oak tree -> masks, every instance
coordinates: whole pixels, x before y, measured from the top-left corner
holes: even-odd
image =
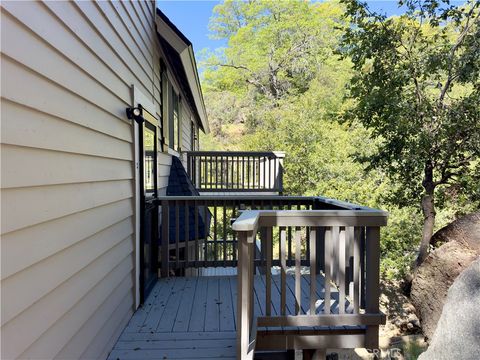
[[[471,0],[460,6],[451,6],[447,0],[414,0],[400,1],[398,5],[406,7],[405,13],[397,18],[370,11],[367,4],[354,0],[343,0],[351,24],[346,28],[340,51],[353,62],[355,73],[349,86],[349,97],[354,100],[354,105],[347,115],[348,119],[360,122],[371,131],[371,135],[381,140],[376,152],[360,158],[371,167],[383,169],[398,186],[393,200],[400,205],[420,204],[424,217],[423,232],[417,259],[417,266],[426,258],[435,224],[436,205],[448,191],[464,192],[472,196],[479,193],[480,162],[480,1]]]

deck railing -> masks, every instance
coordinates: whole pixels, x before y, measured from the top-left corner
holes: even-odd
[[[283,160],[285,156],[283,152],[243,152],[235,151],[231,152],[227,151],[196,151],[194,152],[187,152],[187,171],[193,183],[200,192],[259,192],[282,193],[283,189]]]
[[[359,334],[349,338],[350,344],[338,344],[338,347],[357,347],[378,348],[378,325],[386,320],[379,310],[379,284],[380,226],[386,225],[387,214],[382,211],[342,204],[346,206],[339,210],[283,210],[244,211],[232,226],[238,235],[238,295],[237,328],[237,359],[252,359],[254,349],[316,349],[335,345],[318,331],[324,326],[328,330],[333,326],[364,326],[365,330]],[[255,248],[258,237],[265,251],[261,262],[265,276],[265,316],[253,319],[253,273],[258,265]],[[288,292],[286,279],[292,244],[287,242],[288,230],[294,228],[294,304],[287,304]],[[280,287],[280,308],[274,316],[272,310],[272,269],[275,263],[274,253],[278,254],[280,265]],[[324,278],[324,296],[318,296],[317,281],[320,269]],[[308,272],[310,278],[308,291],[302,291],[301,272]],[[303,327],[315,331],[304,337],[299,329]],[[295,308],[293,316],[286,311],[287,305]],[[293,334],[285,331],[290,327],[297,327]],[[270,329],[258,337],[258,333],[266,327]],[[281,333],[276,333],[271,329],[284,329]],[[338,296],[332,299],[332,288]],[[276,236],[280,237],[278,243],[273,240]]]
[[[237,233],[232,228],[232,220],[238,217],[242,211],[251,210],[287,210],[291,209],[302,210],[329,208],[331,209],[341,208],[337,205],[329,204],[325,199],[317,197],[273,196],[229,195],[220,196],[163,196],[152,200],[157,207],[161,220],[160,240],[162,257],[160,264],[162,276],[166,276],[172,272],[180,274],[186,269],[195,269],[207,267],[236,267],[238,262]],[[287,263],[291,266],[294,262],[292,250],[292,229],[288,228],[287,232],[288,252]],[[257,257],[256,264],[260,264],[262,259]],[[280,265],[279,259],[275,259],[275,265]],[[258,253],[262,254],[260,247]]]

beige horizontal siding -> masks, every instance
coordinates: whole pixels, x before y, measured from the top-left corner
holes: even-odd
[[[2,118],[7,119],[15,118],[15,121],[5,121],[1,123],[1,140],[3,144],[7,144],[30,147],[49,150],[54,150],[71,153],[95,156],[132,161],[132,143],[101,132],[95,131],[91,128],[53,116],[17,103],[2,99],[1,105],[1,114]]]
[[[105,358],[134,310],[135,302],[135,239],[133,139],[132,122],[125,117],[125,108],[131,104],[133,85],[160,110],[159,59],[154,23],[154,2],[117,3],[84,1],[70,2],[33,2],[1,2],[1,23],[1,112],[2,118],[1,147],[2,167],[1,171],[2,295],[1,321],[2,359]],[[159,182],[164,192],[171,162],[169,155],[160,155],[159,160]]]
[[[133,312],[135,305],[135,253],[134,142],[132,124],[125,116],[125,108],[131,105],[133,84],[160,112],[161,102],[159,58],[162,52],[157,43],[154,21],[154,3],[150,1],[118,2],[73,1],[67,2],[32,2],[1,2],[1,117],[1,197],[1,259],[2,317],[1,321],[2,359],[44,359],[105,358]],[[165,195],[171,164],[171,155],[158,153],[158,185],[160,194]],[[182,148],[190,151],[190,113],[186,109],[182,123]]]
[[[13,321],[6,324],[2,330],[2,339],[9,347],[2,346],[2,358],[25,358],[20,355],[33,345],[37,348],[42,348],[51,352],[50,354],[57,352],[73,339],[64,339],[63,336],[71,334],[73,338],[87,318],[79,316],[78,312],[83,309],[78,307],[92,289],[106,287],[106,283],[101,284],[101,279],[106,278],[108,282],[115,282],[107,276],[126,256],[130,257],[133,249],[133,242],[130,238],[123,241],[74,276],[63,283],[57,289],[41,299]],[[104,301],[109,301],[108,294],[100,297],[98,291],[92,300],[94,307],[86,306],[86,310],[93,311]],[[61,331],[62,336],[57,335],[49,341],[49,334],[56,326],[64,326],[65,332]],[[31,357],[52,359],[52,355],[44,357],[45,353],[31,354]],[[63,322],[72,316],[74,321]]]
[[[81,241],[90,237],[104,229],[132,216],[133,210],[130,205],[131,199],[126,199],[89,209],[69,215],[11,232],[2,236],[1,269],[2,280],[59,252]]]
[[[1,178],[3,188],[8,188],[27,187],[60,184],[69,184],[77,182],[92,182],[131,179],[133,178],[133,170],[130,161],[84,155],[19,146],[4,145],[0,147],[2,163],[5,165],[5,171],[2,171]]]
[[[119,181],[109,181],[101,182],[68,184],[36,187],[32,187],[9,189],[2,189],[2,205],[1,214],[2,232],[3,234],[30,226],[57,219],[65,216],[95,208],[96,207],[133,197],[133,192],[132,185],[130,180],[121,180]]]

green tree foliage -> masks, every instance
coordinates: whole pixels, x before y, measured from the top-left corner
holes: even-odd
[[[293,1],[226,1],[216,7],[210,25],[213,36],[229,40],[225,49],[206,55],[201,63],[203,67],[203,87],[212,134],[201,140],[204,149],[251,150],[281,150],[286,152],[284,185],[287,195],[320,195],[387,209],[391,214],[388,227],[382,230],[382,274],[389,277],[400,277],[407,271],[415,255],[421,233],[422,218],[417,206],[412,206],[412,201],[403,203],[387,201],[389,197],[402,191],[403,184],[391,177],[387,168],[379,166],[367,170],[368,163],[356,161],[356,157],[374,158],[384,145],[384,138],[374,129],[352,117],[350,122],[341,121],[348,115],[352,115],[358,106],[358,98],[349,99],[348,87],[359,71],[349,57],[338,55],[345,29],[350,27],[348,18],[343,17],[347,8],[337,1],[311,2]],[[448,211],[439,211],[437,226],[443,225],[475,203],[471,202],[473,191],[466,191],[466,186],[479,191],[469,176],[462,177],[463,185],[441,192],[437,190],[437,201],[448,203]]]
[[[401,206],[420,204],[424,218],[423,233],[417,264],[421,263],[427,255],[430,241],[435,225],[436,204],[441,205],[451,192],[475,200],[479,190],[480,166],[480,5],[479,1],[470,1],[459,7],[449,6],[448,1],[416,0],[402,2],[409,8],[402,16],[389,18],[370,11],[367,5],[354,0],[344,0],[352,26],[346,27],[342,45],[343,52],[353,63],[354,75],[351,81],[349,96],[355,100],[354,106],[347,114],[347,118],[360,122],[371,131],[372,136],[381,140],[375,152],[363,158],[373,168],[382,168],[397,186],[393,200]]]

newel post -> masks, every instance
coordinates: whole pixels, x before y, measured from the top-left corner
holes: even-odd
[[[161,202],[162,214],[162,244],[161,249],[162,247],[161,258],[161,277],[163,278],[169,276],[169,212],[168,201],[164,200]]]
[[[237,284],[237,359],[248,359],[250,353],[254,353],[249,349],[250,341],[250,334],[252,322],[253,301],[253,267],[251,266],[253,254],[252,255],[253,245],[253,232],[240,231],[238,234],[238,261]]]
[[[368,227],[366,233],[366,288],[365,295],[366,299],[365,306],[365,310],[367,314],[379,314],[379,303],[380,291],[379,287],[380,277],[380,227]],[[366,335],[366,342],[365,347],[369,349],[374,349],[378,348],[379,325],[367,326]]]

